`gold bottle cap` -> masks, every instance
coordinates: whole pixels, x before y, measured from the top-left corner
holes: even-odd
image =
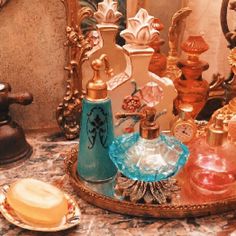
[[[89,100],[94,101],[99,100],[103,100],[107,99],[107,94],[108,94],[107,90],[107,86],[106,82],[103,81],[100,76],[100,72],[103,68],[104,64],[105,66],[105,71],[108,76],[112,76],[113,71],[110,67],[109,63],[105,54],[104,54],[98,59],[96,59],[92,61],[91,66],[94,71],[94,75],[92,79],[92,80],[89,81],[86,87],[86,98]]]
[[[145,114],[143,119],[140,123],[140,135],[142,138],[150,140],[155,139],[159,136],[160,132],[160,127],[157,121],[156,120],[156,109],[154,108],[149,107],[145,109]]]
[[[181,104],[179,107],[180,113],[179,111],[179,116],[182,120],[186,120],[190,118],[191,118],[191,113],[193,110],[193,106],[190,104]]]
[[[209,126],[208,131],[207,129],[207,133],[206,140],[207,142],[210,146],[215,147],[223,145],[227,139],[227,131],[224,127],[223,120],[224,122],[224,117],[221,115],[219,115],[215,118],[215,122]]]
[[[160,132],[160,127],[157,121],[156,122],[157,118],[166,113],[166,110],[163,111],[158,114],[157,113],[156,109],[152,107],[148,107],[144,109],[143,113],[139,112],[135,113],[117,113],[115,116],[117,119],[131,117],[138,117],[141,119],[140,126],[140,135],[142,138],[150,140],[155,139],[159,136]]]

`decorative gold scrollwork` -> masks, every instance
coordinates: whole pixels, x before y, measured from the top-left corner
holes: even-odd
[[[67,40],[65,44],[68,48],[68,64],[65,69],[68,73],[66,91],[63,100],[59,105],[56,112],[57,121],[62,131],[67,139],[73,139],[79,136],[80,128],[80,118],[82,105],[81,100],[83,96],[82,85],[82,66],[83,62],[87,59],[86,54],[91,49],[91,45],[89,39],[85,38],[83,34],[80,26],[82,22],[85,18],[93,16],[93,12],[90,8],[86,7],[80,8],[79,4],[77,0],[64,0],[63,2],[65,5],[67,12],[67,25],[66,30]]]

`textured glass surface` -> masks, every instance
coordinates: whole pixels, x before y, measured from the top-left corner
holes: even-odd
[[[186,163],[189,153],[188,148],[173,137],[161,135],[156,139],[152,140],[147,140],[140,137],[138,133],[133,134],[120,136],[115,139],[109,149],[110,157],[117,167],[119,171],[127,177],[134,180],[147,181],[151,182],[158,181],[165,179],[176,174],[182,166]]]
[[[231,185],[235,183],[236,177],[236,166],[235,153],[236,147],[234,143],[228,141],[224,145],[216,147],[212,147],[207,144],[205,137],[199,137],[189,144],[190,153],[189,161],[185,167],[185,171],[187,174],[191,184],[192,189],[201,193],[205,195],[209,195],[213,196],[215,194],[221,194],[229,190]]]

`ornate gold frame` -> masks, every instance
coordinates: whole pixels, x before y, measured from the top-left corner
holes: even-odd
[[[56,112],[56,116],[58,124],[62,131],[65,135],[67,139],[72,139],[76,138],[79,134],[80,128],[80,116],[82,104],[81,103],[81,99],[83,95],[82,88],[82,65],[86,58],[86,54],[91,48],[89,41],[83,36],[80,25],[85,18],[93,16],[93,11],[89,8],[85,7],[81,8],[77,0],[62,0],[65,6],[67,15],[67,25],[66,30],[67,40],[65,44],[68,48],[68,60],[67,65],[65,69],[68,73],[66,91],[63,100],[59,105]]]

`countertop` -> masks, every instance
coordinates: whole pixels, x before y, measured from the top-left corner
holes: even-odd
[[[59,236],[64,235],[72,236],[76,235],[103,236],[129,236],[133,235],[137,236],[170,235],[194,235],[198,236],[205,235],[236,235],[236,211],[208,217],[195,218],[191,218],[180,220],[171,219],[165,220],[127,216],[116,214],[100,209],[85,202],[78,197],[71,186],[68,179],[65,174],[64,168],[63,153],[70,150],[72,146],[77,144],[79,140],[70,141],[66,141],[60,133],[53,131],[35,132],[27,133],[27,141],[33,146],[34,152],[30,158],[17,166],[9,169],[0,169],[0,186],[11,183],[20,178],[31,177],[39,179],[48,182],[55,183],[63,183],[61,187],[66,192],[73,196],[77,200],[82,212],[81,224],[74,228],[68,230],[55,233],[43,233],[30,231],[22,229],[9,223],[0,215],[0,236],[16,236],[20,235],[24,236],[47,235],[51,236],[55,235]]]

